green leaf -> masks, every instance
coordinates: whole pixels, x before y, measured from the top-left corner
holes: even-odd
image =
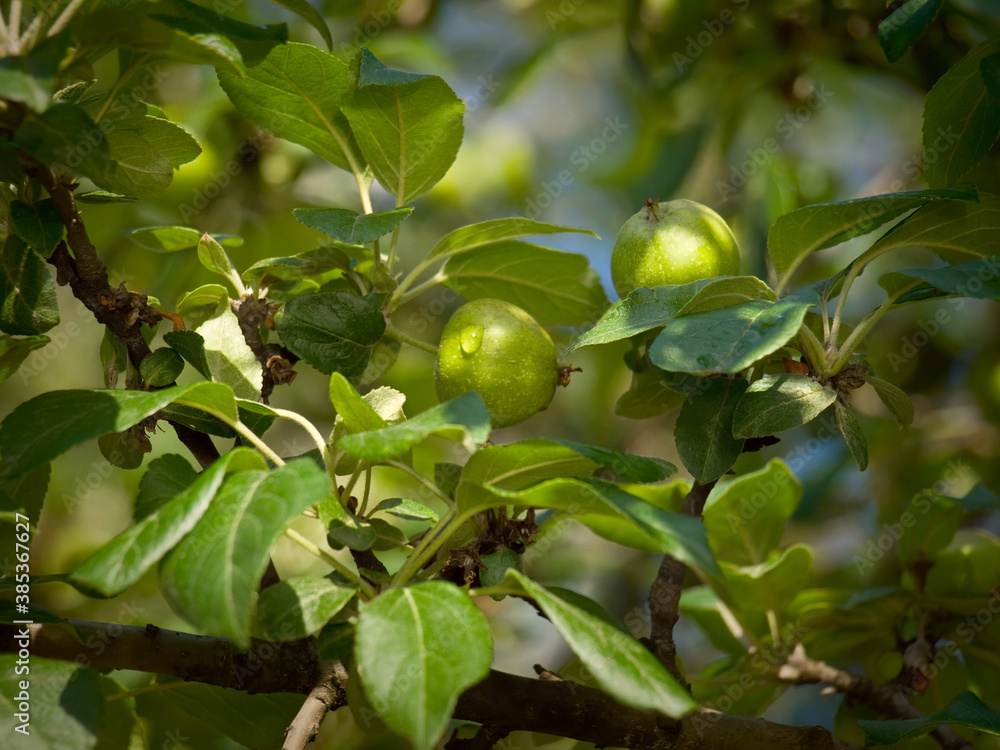
[[[754,277],[720,277],[700,280],[688,284],[665,286],[652,289],[641,287],[634,290],[624,299],[613,305],[594,327],[579,337],[566,353],[580,347],[617,341],[664,325],[675,317],[728,308],[749,301],[776,302],[776,294],[762,281]]]
[[[204,33],[204,28],[211,28],[216,24],[203,24],[186,32],[173,28],[166,22],[177,21],[177,17],[150,14],[148,8],[138,9],[115,7],[104,7],[87,14],[74,23],[74,31],[82,48],[98,48],[107,47],[130,50],[192,64],[209,64],[241,75],[245,69],[239,49],[230,39],[220,33]],[[212,19],[216,14],[206,10],[207,18]]]
[[[176,496],[185,491],[197,480],[199,475],[185,458],[177,454],[169,453],[152,460],[139,484],[139,488],[132,517],[137,523],[156,512]]]
[[[112,390],[75,390],[51,391],[40,395],[18,406],[0,423],[0,476],[18,476],[58,456],[73,446],[106,433],[123,431],[170,404],[176,402],[196,407],[233,422],[237,417],[235,401],[229,388],[220,384],[197,383],[151,392]]]
[[[741,633],[742,629],[731,611],[711,588],[703,585],[685,588],[681,593],[679,612],[692,619],[715,647],[724,653],[731,654],[743,654],[747,651],[746,647],[733,632]]]
[[[664,383],[664,372],[658,368],[651,367],[641,372],[633,372],[630,388],[619,397],[614,406],[614,415],[635,419],[648,419],[668,413],[680,408],[687,395],[672,389]]]
[[[806,288],[775,303],[754,301],[718,310],[674,318],[668,322],[649,348],[649,358],[652,363],[668,371],[696,374],[735,374],[784,346],[797,335],[807,310],[818,300],[815,290]]]
[[[464,104],[441,78],[434,76],[414,76],[387,69],[366,49],[362,49],[354,64],[356,70],[352,95],[342,108],[363,154],[379,182],[396,200],[396,205],[401,206],[428,190],[444,176],[454,160],[462,140]]]
[[[852,411],[837,400],[835,407],[837,426],[844,438],[850,452],[857,463],[861,471],[866,470],[868,463],[868,452],[866,439],[857,418]]]
[[[151,16],[173,28],[198,37],[217,38],[232,45],[246,61],[247,65],[258,65],[271,49],[288,41],[288,32],[286,24],[270,24],[264,27],[250,24],[237,20],[224,8],[217,6],[210,10],[187,0],[174,0],[170,8],[170,13],[155,13]]]
[[[378,430],[388,426],[390,418],[401,412],[405,399],[405,395],[388,387],[379,388],[362,397],[342,374],[336,372],[331,375],[329,387],[330,400],[349,433],[354,433]]]
[[[228,291],[224,286],[217,284],[209,284],[181,294],[175,305],[175,312],[195,325],[200,325],[210,318],[215,317],[222,305],[228,307],[229,300]]]
[[[297,577],[281,581],[263,590],[259,597],[253,629],[254,636],[269,641],[287,641],[300,639],[316,633],[356,595],[356,589],[336,585],[327,577]]]
[[[475,452],[462,468],[461,481],[512,490],[522,489],[543,480],[569,476],[586,477],[598,468],[598,464],[572,448],[548,439],[530,439],[506,445],[487,446]]]
[[[140,442],[136,433],[142,428],[133,427],[125,431],[105,434],[98,437],[98,446],[101,453],[111,465],[127,470],[132,470],[140,467],[146,452],[146,447]]]
[[[908,0],[885,19],[878,24],[878,38],[889,62],[895,62],[923,35],[926,28],[933,20],[941,6],[943,0]]]
[[[204,341],[204,353],[207,367],[213,381],[224,383],[232,388],[237,398],[255,401],[260,397],[263,380],[263,370],[255,355],[246,342],[238,320],[233,310],[226,305],[221,313],[200,325],[197,331]]]
[[[146,142],[170,164],[172,168],[176,169],[198,158],[203,150],[193,136],[176,124],[166,119],[158,117],[147,116],[139,120],[139,133]]]
[[[912,423],[914,416],[914,408],[912,402],[907,394],[897,386],[889,382],[868,374],[866,380],[873,388],[880,399],[896,420],[900,428],[905,428]]]
[[[215,461],[186,489],[113,538],[83,561],[70,575],[69,582],[87,592],[107,597],[120,593],[133,584],[196,526],[215,499],[228,473],[237,472],[256,476],[257,472],[250,471],[264,466],[264,460],[249,448],[236,448]],[[220,571],[212,572],[213,577]]]
[[[572,516],[600,515],[623,519],[635,525],[655,544],[658,551],[672,555],[695,569],[709,574],[718,572],[718,567],[708,546],[704,525],[700,521],[661,508],[608,482],[562,477],[545,481],[516,490],[505,489],[496,485],[481,485],[465,480],[460,482],[456,491],[456,504],[461,515],[471,517],[474,513],[491,508],[512,505],[561,510]],[[595,525],[594,529],[600,533],[600,527]]]
[[[860,724],[865,733],[866,746],[877,745],[892,745],[909,738],[925,735],[942,724],[967,727],[978,731],[994,735],[1000,735],[1000,714],[969,691],[962,691],[948,705],[941,709],[917,719],[880,721],[870,720],[859,720]]]
[[[492,656],[492,646],[488,623],[482,613],[462,590],[446,582],[428,582],[409,587],[390,589],[362,606],[355,637],[355,654],[359,675],[368,699],[389,728],[409,739],[417,750],[431,750],[443,736],[458,698],[464,691],[488,675]]]
[[[338,447],[355,456],[369,461],[382,461],[402,454],[431,435],[437,435],[448,439],[461,441],[470,454],[488,438],[491,428],[489,415],[479,393],[470,392],[433,407],[408,420],[379,429],[345,436],[338,443]]]
[[[14,200],[9,207],[10,216],[17,234],[33,249],[44,257],[48,257],[55,249],[64,234],[64,228],[59,211],[51,199],[46,199],[30,204]]]
[[[983,59],[980,64],[980,72],[984,83],[995,104],[1000,104],[1000,52],[988,56]]]
[[[328,375],[336,371],[348,377],[356,376],[363,372],[373,349],[385,331],[385,321],[377,301],[370,297],[361,297],[345,292],[320,292],[294,298],[279,310],[275,317],[276,329],[284,344],[293,352],[321,372]]]
[[[366,248],[338,243],[319,247],[298,255],[268,258],[254,264],[243,272],[242,279],[262,289],[266,288],[268,297],[284,301],[315,291],[332,281],[341,278],[353,265],[352,258],[371,260],[372,252]]]
[[[502,299],[517,305],[533,316],[543,325],[582,325],[594,322],[609,305],[599,278],[585,256],[568,253],[518,241],[501,241],[472,250],[450,258],[439,274],[443,284],[469,300],[488,298]]]
[[[935,268],[906,268],[891,272],[901,276],[920,279],[935,289],[946,294],[961,297],[996,300],[1000,299],[1000,264],[995,254],[961,264]]]
[[[958,503],[964,507],[971,510],[995,510],[1000,509],[1000,497],[994,492],[986,487],[982,483],[978,483],[962,498],[952,498]]]
[[[243,650],[249,646],[251,620],[259,582],[266,568],[272,548],[288,523],[309,506],[316,504],[330,493],[329,477],[310,459],[296,459],[273,471],[246,471],[227,477],[197,524],[165,558],[160,569],[161,587],[172,608],[205,632],[230,638]]]
[[[351,129],[340,110],[344,97],[348,90],[348,65],[338,58],[311,45],[288,42],[274,48],[263,62],[249,69],[243,77],[227,71],[218,70],[220,84],[234,105],[242,114],[267,132],[306,147],[314,153],[341,168],[352,171],[351,162],[359,173],[364,167]]]
[[[783,373],[776,375],[766,375],[749,386],[737,406],[733,420],[733,436],[739,438],[762,437],[803,425],[814,419],[837,399],[836,392],[806,375]]]
[[[703,517],[710,545],[718,560],[743,565],[763,563],[780,542],[786,524],[798,506],[802,496],[802,486],[784,463],[778,459],[773,459],[763,468],[718,485],[711,492],[704,508]]]
[[[72,663],[46,659],[31,655],[30,666],[29,712],[20,712],[20,706],[24,699],[17,699],[22,692],[21,684],[28,676],[18,664],[20,656],[16,653],[0,654],[0,730],[13,747],[37,748],[45,750],[89,750],[95,747],[104,702],[99,690],[97,673],[90,669],[83,669]],[[27,723],[30,741],[25,743],[18,742],[16,727]],[[19,712],[27,716],[18,717]]]
[[[76,194],[75,198],[77,203],[96,205],[123,203],[137,203],[140,199],[130,196],[125,196],[101,190],[95,190],[82,193]]]
[[[569,440],[550,437],[550,441],[569,448],[586,458],[612,471],[619,481],[642,483],[660,482],[676,472],[676,466],[660,458],[636,455],[595,446],[586,445]]]
[[[22,512],[28,516],[31,524],[37,526],[49,485],[52,464],[46,463],[29,472],[13,479],[0,479],[0,511],[13,512]]]
[[[514,239],[525,236],[569,232],[585,233],[597,237],[591,230],[558,226],[519,217],[509,217],[482,222],[462,227],[447,234],[433,247],[426,260],[445,259],[485,245],[505,240]]]
[[[189,227],[175,226],[151,226],[139,228],[122,230],[122,234],[141,247],[147,250],[158,253],[170,253],[198,247],[203,233]],[[243,240],[236,235],[214,234],[212,238],[223,246],[236,247],[243,245]]]
[[[323,16],[306,0],[270,0],[274,3],[291,11],[299,16],[319,32],[330,50],[333,46],[333,42],[330,30]]]
[[[746,380],[710,379],[697,391],[689,395],[680,411],[675,428],[675,439],[678,453],[685,467],[700,484],[705,484],[718,478],[731,468],[740,455],[745,441],[734,437],[732,433],[733,418],[740,399],[747,387]]]
[[[93,135],[102,132],[83,109],[76,105],[62,103],[53,105],[40,115],[28,114],[14,136],[14,145],[47,165],[56,166],[96,181],[104,178],[114,168],[106,138]]]
[[[985,258],[995,254],[995,245],[991,239],[992,234],[1000,229],[1000,196],[980,193],[979,202],[951,201],[937,202],[924,206],[880,238],[868,252],[873,254],[900,247],[926,247],[948,261],[955,259]]]
[[[993,36],[972,49],[940,77],[925,97],[923,132],[924,158],[924,176],[931,188],[955,184],[968,172],[983,161],[992,148],[1000,131],[1000,104],[991,97],[984,84],[980,66],[983,60],[1000,51],[1000,36]]]
[[[176,351],[168,347],[162,347],[148,354],[140,364],[140,375],[145,383],[151,387],[158,388],[167,386],[175,381],[182,371],[184,366],[184,361]]]
[[[561,598],[517,571],[509,570],[505,581],[512,588],[519,589],[535,602],[590,672],[601,689],[624,705],[635,708],[652,710],[677,718],[697,709],[697,705],[685,689],[678,684],[648,649],[631,636],[610,624]]]
[[[0,60],[0,97],[9,101],[20,102],[36,112],[43,111],[49,103],[59,74],[59,65],[66,51],[66,46],[69,41],[68,36],[65,32],[35,45],[27,55],[7,56]]]
[[[766,631],[765,614],[769,609],[777,614],[782,613],[792,600],[808,585],[811,578],[813,554],[807,546],[796,544],[780,553],[773,553],[768,561],[755,565],[740,567],[727,563],[720,563],[727,591],[738,611],[748,618],[753,618],[758,634]]]
[[[40,335],[20,338],[13,338],[5,335],[0,337],[0,384],[17,371],[32,351],[42,348],[51,341],[49,337]]]
[[[137,696],[139,714],[144,717],[181,717],[195,727],[193,734],[199,747],[221,747],[276,748],[282,745],[287,731],[303,702],[303,696],[286,693],[271,693],[251,695],[243,691],[194,682],[185,682],[158,675],[151,691]],[[177,724],[167,724],[169,729],[148,735],[146,741],[159,750],[178,745],[177,738],[184,736]],[[216,733],[222,733],[234,742],[226,742]],[[163,726],[158,722],[150,722],[155,726]],[[185,744],[194,744],[187,740]]]
[[[397,209],[366,214],[360,214],[347,209],[331,208],[327,209],[305,208],[293,208],[293,215],[300,223],[320,231],[336,240],[352,245],[364,245],[390,233],[400,225],[414,210],[411,206]]]
[[[318,517],[323,526],[328,528],[327,540],[331,547],[338,550],[345,547],[355,550],[368,550],[376,543],[377,534],[368,521],[359,518],[347,511],[339,497],[331,495],[321,501],[317,506]]]
[[[93,180],[98,186],[113,193],[145,198],[153,197],[163,192],[170,184],[173,174],[173,168],[170,162],[155,149],[146,139],[134,132],[120,128],[107,132],[105,140],[110,150],[110,158],[115,162],[115,169]]]
[[[241,295],[244,290],[241,279],[228,255],[220,244],[208,234],[203,234],[199,239],[197,247],[198,257],[203,267],[226,278]]]
[[[402,498],[386,498],[379,502],[372,512],[383,512],[406,520],[417,521],[426,521],[437,522],[439,517],[435,511],[421,504],[411,500]]]
[[[33,250],[17,235],[12,234],[7,237],[0,255],[0,330],[7,334],[24,335],[42,334],[59,323],[59,316],[55,285],[44,259]]]
[[[935,190],[920,190],[888,194],[853,200],[808,206],[782,215],[771,227],[768,234],[768,251],[779,278],[778,290],[785,286],[800,265],[812,253],[870,233],[906,212],[934,201],[977,201],[977,191],[969,185]]]
[[[163,337],[165,342],[176,351],[206,379],[212,379],[205,351],[205,342],[201,335],[194,331],[183,330],[166,332]]]

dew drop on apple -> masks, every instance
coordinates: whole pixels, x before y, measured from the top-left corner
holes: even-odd
[[[483,326],[474,325],[466,328],[460,333],[460,346],[464,355],[469,356],[473,355],[481,348],[484,330]]]

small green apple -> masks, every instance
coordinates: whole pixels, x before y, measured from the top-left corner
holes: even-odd
[[[549,405],[560,377],[554,344],[546,331],[527,312],[512,304],[497,299],[479,299],[466,304],[457,310],[445,326],[440,343],[435,372],[437,394],[443,402],[470,391],[478,391],[489,411],[494,428],[507,427],[524,421]]]
[[[740,254],[735,238],[725,221],[713,210],[694,201],[678,199],[659,203],[649,200],[644,207],[625,222],[616,239],[611,260],[612,281],[620,297],[624,298],[636,288],[683,284],[717,276],[738,275],[740,268]]]
[[[989,532],[981,529],[959,529],[949,545],[935,556],[934,563],[927,575],[925,589],[927,595],[943,597],[957,597],[988,596],[990,591],[1000,584],[1000,539]]]

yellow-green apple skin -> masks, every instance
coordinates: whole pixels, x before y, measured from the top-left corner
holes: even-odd
[[[478,392],[486,405],[494,428],[508,427],[524,421],[548,406],[553,397],[559,378],[555,346],[549,335],[527,312],[512,304],[497,299],[479,299],[468,303],[457,310],[445,326],[438,351],[435,373],[436,390],[440,400],[446,401],[470,391]]]
[[[652,200],[625,222],[617,237],[612,253],[611,266],[613,284],[620,297],[624,298],[636,288],[684,284],[710,277],[737,275],[740,270],[740,254],[736,240],[725,221],[713,210],[699,203],[684,198],[655,204]]]

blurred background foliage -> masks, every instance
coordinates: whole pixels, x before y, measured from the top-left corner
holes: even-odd
[[[331,24],[336,53],[346,57],[365,45],[390,67],[441,75],[467,104],[465,141],[450,174],[418,202],[401,235],[403,266],[411,266],[439,236],[462,224],[515,214],[595,230],[603,239],[567,234],[547,244],[588,255],[613,299],[608,260],[618,227],[649,198],[692,198],[712,206],[730,222],[742,246],[744,271],[770,279],[765,254],[767,228],[779,215],[806,204],[925,187],[920,175],[922,96],[976,42],[1000,30],[1000,4],[987,0],[948,1],[921,40],[897,64],[888,63],[875,35],[878,22],[889,13],[883,0],[707,0],[497,0],[493,2],[328,0],[315,2]],[[841,440],[817,422],[783,435],[781,444],[742,458],[736,473],[756,468],[773,456],[786,456],[806,490],[787,541],[806,541],[817,551],[815,585],[880,585],[899,580],[895,559],[888,554],[872,569],[859,569],[853,558],[919,490],[932,487],[960,497],[978,481],[999,488],[1000,314],[994,303],[946,300],[905,308],[887,319],[869,339],[867,354],[877,373],[911,393],[917,412],[913,427],[901,433],[867,386],[854,395],[873,454],[869,470],[860,475]],[[150,99],[196,136],[205,151],[180,171],[165,194],[144,203],[85,206],[85,221],[117,284],[158,297],[169,310],[181,291],[215,281],[191,252],[158,256],[136,247],[121,232],[128,227],[177,224],[244,236],[246,244],[232,253],[240,270],[263,258],[305,251],[322,243],[321,235],[293,220],[291,209],[302,206],[360,208],[351,177],[296,146],[262,134],[235,113],[210,69],[161,64]],[[36,574],[64,571],[128,524],[140,473],[112,471],[93,444],[58,459],[31,561]],[[574,352],[572,363],[583,368],[547,411],[523,425],[495,434],[497,443],[535,435],[555,435],[677,460],[672,438],[673,414],[639,422],[613,416],[614,401],[629,386],[623,347],[609,346]],[[658,559],[602,541],[581,527],[563,524],[541,534],[545,552],[529,558],[533,576],[593,596],[625,619],[639,617]],[[0,390],[0,413],[47,389],[100,386],[99,330],[82,306],[61,288],[62,323],[49,347],[35,354]],[[64,585],[38,586],[33,596],[62,615],[90,620],[183,627],[159,597],[153,575],[123,597],[105,602],[86,600]],[[497,668],[529,675],[535,662],[557,669],[569,652],[527,605],[489,603],[497,618]],[[325,377],[301,362],[295,384],[275,391],[273,405],[299,410],[324,430],[333,427]],[[406,392],[410,416],[434,403],[431,355],[407,348],[384,382]],[[412,302],[396,319],[397,325],[431,342],[460,300],[439,288]],[[816,700],[817,693],[801,688],[781,696],[764,715],[781,722],[830,724],[839,699]],[[255,23],[288,22],[292,39],[324,46],[315,30],[270,3],[214,1],[213,10]],[[322,741],[339,748],[393,746],[394,740],[365,737],[342,711],[324,726]],[[804,283],[830,276],[865,247],[856,241],[813,255],[797,279]],[[688,668],[702,667],[718,655],[694,628],[681,622],[679,649]],[[163,728],[179,727],[193,747],[232,746],[163,707]],[[278,426],[268,437],[280,454],[291,455],[309,448],[300,432]],[[283,541],[276,562],[283,575],[300,574],[316,566]],[[882,299],[874,282],[882,265],[854,293],[855,320]],[[996,154],[971,175],[980,190],[999,192]],[[403,478],[390,469],[377,476],[377,490],[391,497]],[[886,256],[900,266],[936,263],[928,252]],[[183,449],[171,433],[153,437],[154,455]],[[95,70],[102,81],[114,81],[115,61],[108,57]],[[425,471],[448,456],[430,449],[418,459]],[[390,199],[375,187],[375,208],[392,208]],[[984,515],[973,522],[1000,531],[996,518]],[[563,330],[556,339],[566,345],[578,331]],[[935,315],[943,306],[949,319],[935,328]],[[521,738],[528,748],[545,744],[544,738]]]

